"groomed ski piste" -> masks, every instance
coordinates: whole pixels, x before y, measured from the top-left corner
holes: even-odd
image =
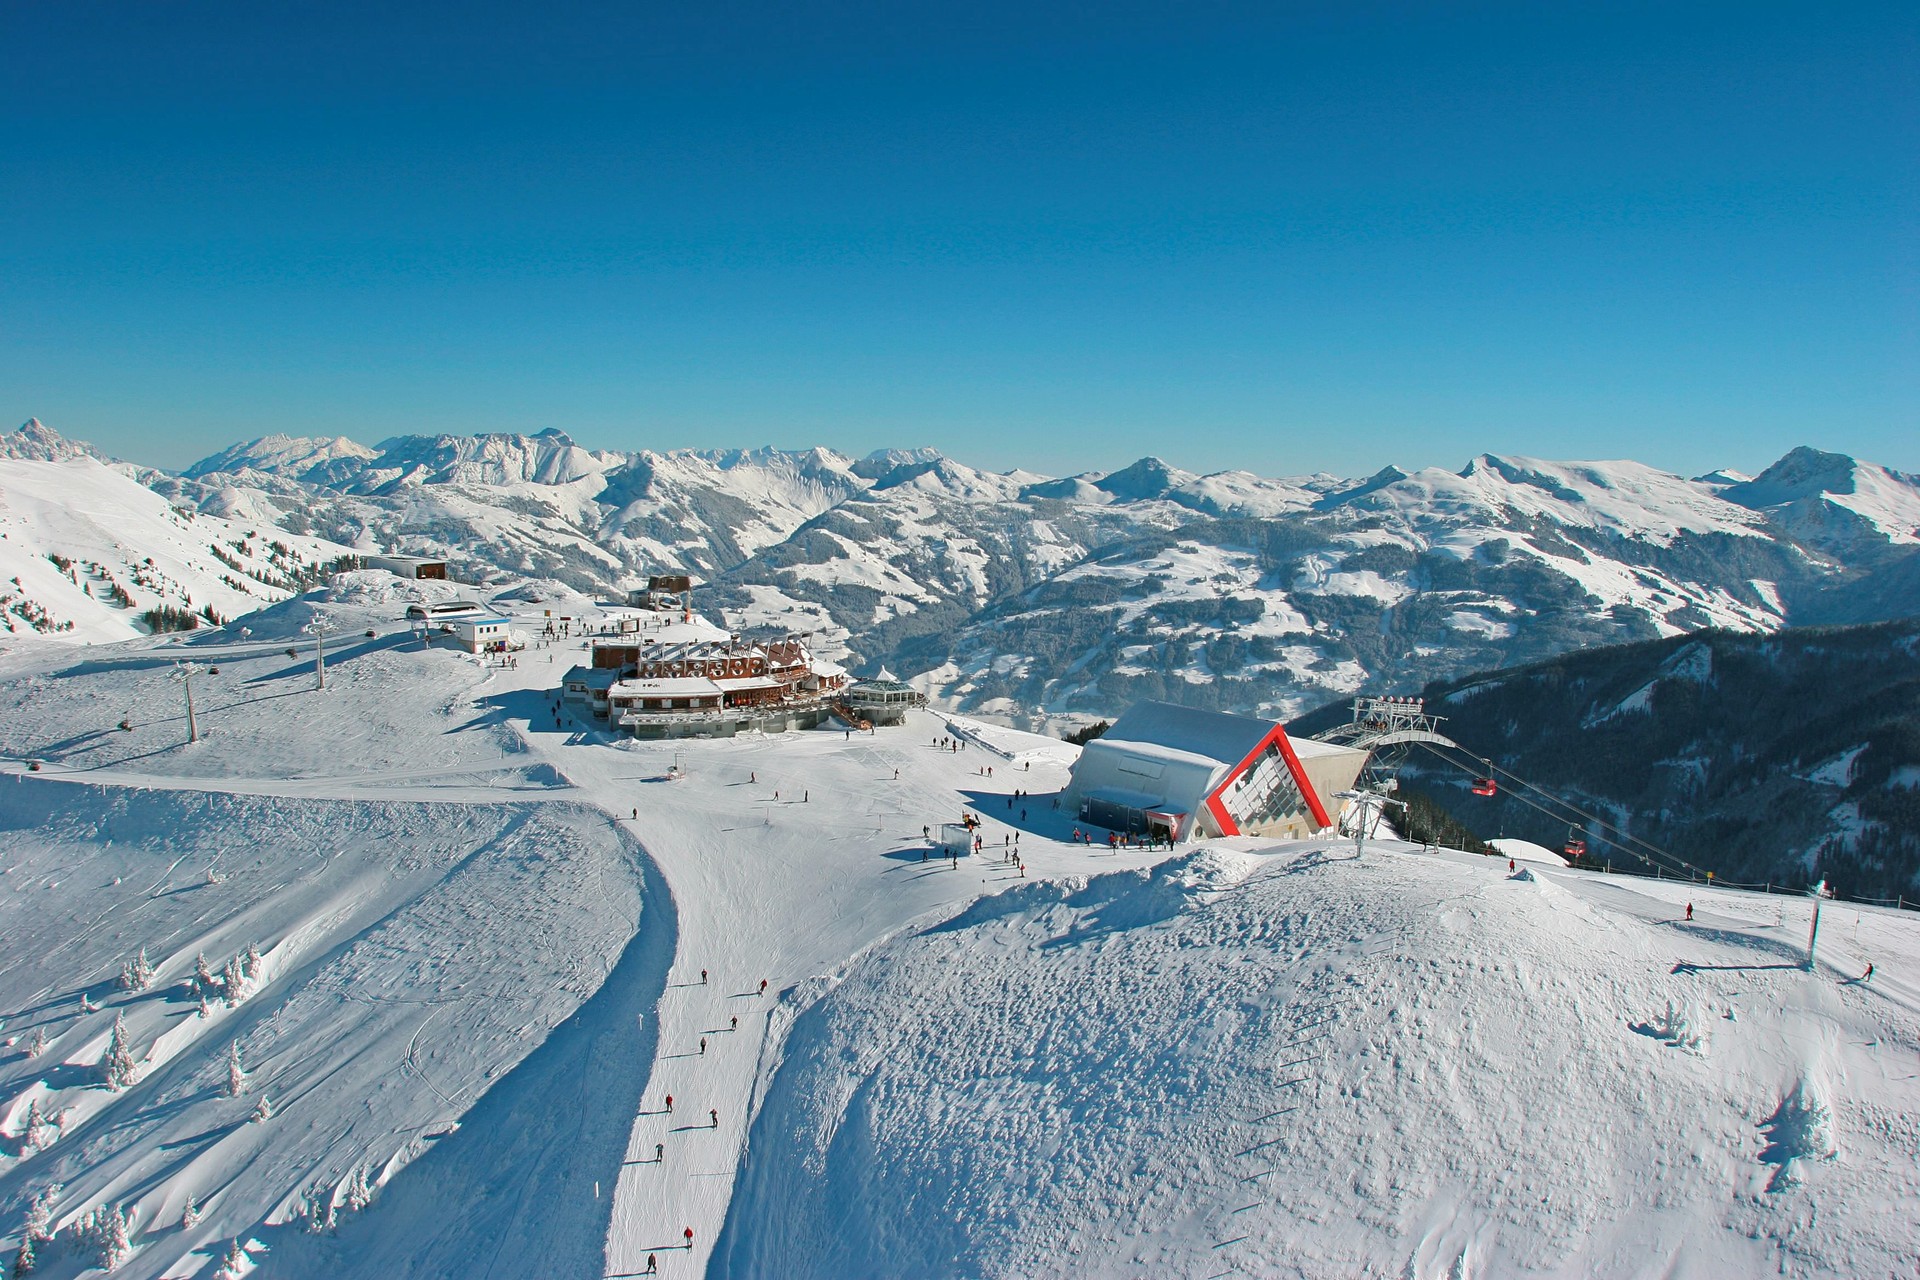
[[[131,1222],[115,1276],[591,1277],[678,1276],[1848,1276],[1910,1274],[1920,1253],[1920,931],[1909,914],[1827,903],[1815,969],[1803,967],[1811,903],[1371,841],[1226,841],[1154,852],[1072,844],[1070,817],[1051,808],[1075,751],[1057,741],[916,712],[905,727],[654,743],[623,742],[556,703],[558,675],[582,656],[577,636],[500,662],[418,642],[398,619],[407,602],[473,591],[358,573],[219,630],[88,647],[22,640],[0,656],[0,1245],[11,1263],[33,1198],[58,1183],[36,1275],[75,1277],[100,1261],[78,1224],[91,1211],[118,1208]],[[923,832],[967,811],[983,817],[983,856],[923,858]],[[546,610],[584,615],[587,603],[545,586],[498,597],[537,636]],[[188,746],[177,658],[208,668],[193,677],[198,741]],[[130,1083],[107,1087],[116,1017],[133,1062]],[[330,630],[324,691],[303,628],[318,616]],[[144,948],[151,981],[117,981]]]

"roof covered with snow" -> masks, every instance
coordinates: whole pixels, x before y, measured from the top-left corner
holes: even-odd
[[[717,696],[721,691],[719,684],[714,680],[701,677],[678,677],[643,680],[624,680],[613,685],[610,691],[611,698],[640,697],[664,697]]]
[[[1158,701],[1135,703],[1098,741],[1154,744],[1223,764],[1236,765],[1252,753],[1277,726],[1272,722],[1252,717],[1196,709]]]

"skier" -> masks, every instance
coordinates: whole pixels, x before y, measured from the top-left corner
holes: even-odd
[[[665,1096],[665,1110],[670,1114],[673,1110],[673,1097],[670,1093]]]
[[[718,1124],[717,1109],[710,1109],[711,1128],[712,1127],[717,1129]]]
[[[699,1052],[702,1056],[706,1053],[707,1043],[706,1039],[704,1036],[699,1039]]]
[[[632,811],[632,816],[634,820],[637,820],[637,806]]]
[[[656,1143],[656,1163],[663,1163],[664,1155],[664,1143]]]
[[[737,1015],[730,1018],[730,1030],[737,1031],[738,1025],[738,1019]]]
[[[685,1247],[690,1251],[692,1247],[693,1232],[691,1227],[686,1227],[683,1232],[683,1236],[686,1241]]]
[[[650,1253],[648,1256],[645,1272],[647,1274],[657,1274],[657,1260],[655,1255]]]
[[[708,983],[708,971],[704,967],[701,971],[701,983],[704,985]]]
[[[1516,864],[1514,859],[1510,858],[1509,861],[1509,869],[1510,873],[1516,871]]]
[[[1685,914],[1685,920],[1690,923],[1693,919],[1693,906],[1690,902],[1686,905]]]
[[[1862,977],[1862,982],[1870,982],[1874,972],[1874,965],[1869,963]]]
[[[768,981],[763,978],[759,984],[759,991],[763,996],[768,986]]]

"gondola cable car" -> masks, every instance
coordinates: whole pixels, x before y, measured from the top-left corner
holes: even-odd
[[[1475,796],[1491,797],[1497,794],[1498,788],[1489,762],[1482,762],[1487,771],[1486,775],[1474,778],[1471,790]]]

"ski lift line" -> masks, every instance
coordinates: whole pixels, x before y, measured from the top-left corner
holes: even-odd
[[[1683,870],[1696,875],[1705,874],[1701,869],[1604,819],[1590,813],[1505,769],[1497,770],[1552,803],[1579,816],[1586,824],[1599,830],[1615,833],[1611,841],[1625,852],[1651,865],[1660,865],[1669,870]],[[1509,791],[1510,797],[1556,821],[1566,821],[1565,816],[1529,799],[1524,795]],[[1435,753],[1445,762],[1457,768],[1467,768],[1460,761],[1447,758],[1436,749]]]
[[[1534,792],[1553,804],[1580,817],[1589,826],[1601,831],[1612,832],[1614,837],[1610,841],[1641,860],[1698,875],[1705,874],[1702,869],[1586,810],[1504,768],[1473,757],[1473,765],[1489,767],[1525,789]],[[1510,791],[1511,797],[1557,821],[1565,821],[1565,817],[1521,795]],[[1444,762],[1457,768],[1468,769],[1467,765],[1449,757],[1437,746],[1422,743]]]

